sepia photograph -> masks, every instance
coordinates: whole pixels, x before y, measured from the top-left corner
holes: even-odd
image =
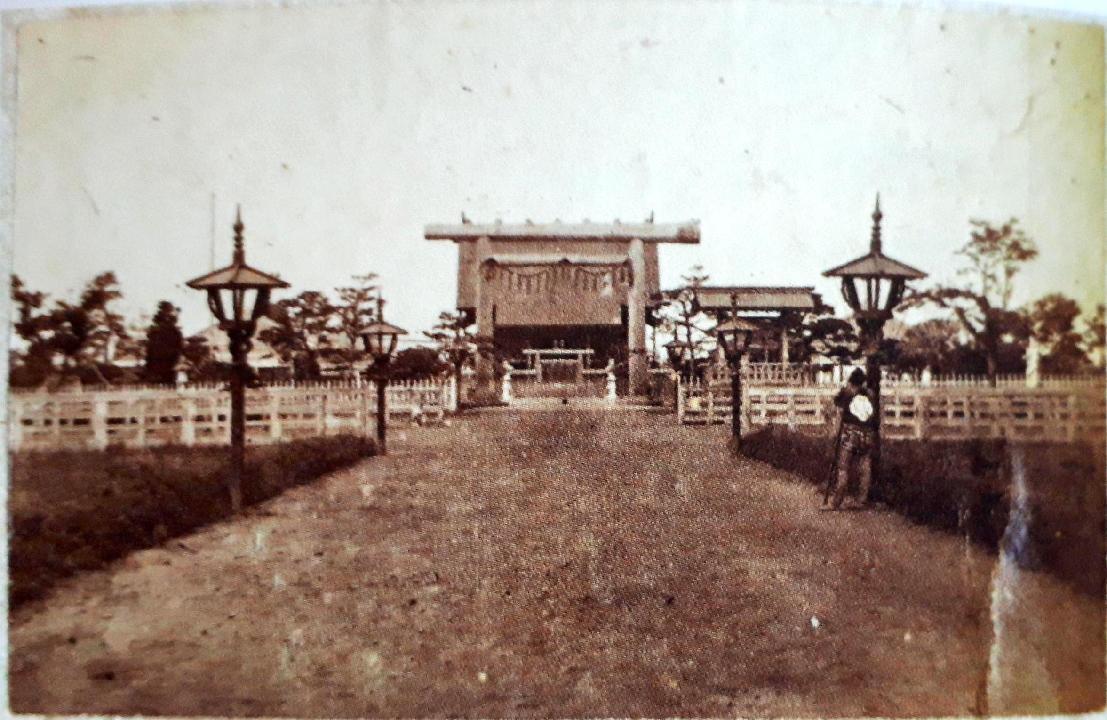
[[[6,664],[9,715],[321,718],[627,718],[1095,716],[1107,707],[1107,427],[1105,77],[1105,10],[1093,2],[957,3],[844,0],[336,0],[111,3],[0,1],[3,312]]]

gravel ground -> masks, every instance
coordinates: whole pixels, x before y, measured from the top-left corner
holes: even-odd
[[[17,609],[10,619],[10,695],[15,712],[294,716],[748,716],[933,715],[1086,710],[1103,706],[1103,607],[1042,574],[1023,572],[958,539],[911,523],[887,511],[821,513],[811,488],[759,462],[729,456],[723,428],[678,428],[670,415],[588,409],[579,411],[487,411],[456,420],[452,426],[395,432],[387,458],[374,458],[273,499],[232,522],[218,524],[62,584],[52,596]]]

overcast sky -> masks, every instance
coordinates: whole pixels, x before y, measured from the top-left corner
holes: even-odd
[[[124,288],[128,314],[151,313],[159,298],[181,305],[190,332],[209,322],[203,299],[182,282],[211,268],[212,198],[214,194],[216,265],[229,261],[234,204],[242,203],[250,263],[280,274],[298,290],[330,288],[369,270],[381,275],[391,320],[412,330],[426,329],[456,298],[456,250],[452,244],[422,240],[423,224],[458,221],[461,210],[476,221],[622,220],[701,221],[702,245],[661,249],[662,285],[673,286],[692,263],[703,263],[715,283],[812,284],[841,306],[836,288],[820,272],[866,251],[874,193],[882,192],[886,252],[943,280],[954,280],[954,250],[968,239],[970,217],[997,220],[1017,216],[1043,252],[1020,283],[1019,303],[1058,289],[1090,305],[1104,296],[1103,29],[1006,16],[821,3],[371,3],[330,6],[148,9],[73,13],[19,28],[14,268],[31,286],[64,296],[100,270],[116,270]]]

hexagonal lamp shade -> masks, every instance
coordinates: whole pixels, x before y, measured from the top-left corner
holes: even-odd
[[[288,283],[273,275],[261,271],[246,264],[243,234],[244,227],[239,209],[234,226],[234,249],[232,264],[186,282],[189,288],[207,291],[209,308],[224,330],[252,330],[256,322],[268,309],[271,290],[290,287]]]
[[[907,281],[925,278],[926,273],[883,255],[880,223],[882,218],[878,193],[873,216],[873,226],[869,253],[847,263],[823,272],[824,277],[840,277],[842,281],[842,295],[859,320],[870,323],[874,322],[881,323],[891,317],[892,312],[902,301]]]
[[[667,352],[671,367],[678,367],[681,363],[690,359],[691,351],[690,353],[691,346],[686,342],[677,340],[673,340],[663,346]]]
[[[713,331],[729,362],[735,362],[747,349],[757,326],[739,317],[732,317],[717,325]]]
[[[399,336],[408,333],[404,329],[386,322],[382,319],[367,326],[360,332],[367,351],[372,355],[375,361],[380,362],[390,359],[395,352]]]

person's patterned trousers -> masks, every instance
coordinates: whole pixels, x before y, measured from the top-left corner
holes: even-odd
[[[845,425],[842,429],[842,434],[837,461],[837,470],[836,483],[832,499],[832,507],[836,509],[840,507],[847,491],[851,470],[856,469],[859,485],[857,500],[861,505],[867,503],[872,477],[872,469],[871,456],[873,435],[872,431],[853,425]]]

